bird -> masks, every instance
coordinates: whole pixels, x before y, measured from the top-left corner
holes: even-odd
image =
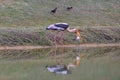
[[[71,6],[70,6],[65,9],[68,11],[72,9],[74,8]]]
[[[55,14],[57,10],[57,7],[53,9],[50,11],[50,14]]]

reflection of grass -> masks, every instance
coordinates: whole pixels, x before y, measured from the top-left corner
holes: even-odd
[[[62,80],[64,78],[66,80],[71,80],[75,79],[80,80],[105,80],[103,79],[108,80],[106,79],[111,80],[119,80],[120,76],[119,66],[120,68],[119,60],[115,59],[116,58],[111,59],[108,57],[109,58],[102,57],[101,58],[87,59],[82,59],[82,60],[79,67],[75,69],[72,69],[72,74],[64,76],[65,75],[56,75],[56,76],[46,70],[45,67],[46,64],[52,64],[54,63],[49,60],[49,62],[43,59],[41,60],[29,60],[13,61],[14,62],[8,61],[1,61],[0,64],[0,79],[11,80],[40,80],[38,79],[45,80],[49,80],[47,79],[54,80]]]
[[[45,69],[45,65],[54,64],[52,65],[56,64],[56,60],[55,62],[54,59],[48,58],[51,56],[43,57],[50,51],[49,49],[45,50],[36,50],[28,51],[30,50],[22,51],[3,51],[7,53],[9,52],[13,53],[13,56],[21,54],[23,54],[18,57],[24,57],[23,59],[21,58],[21,60],[16,60],[17,58],[15,60],[13,59],[10,61],[1,59],[0,64],[0,80],[37,80],[63,80],[61,79],[70,80],[75,80],[73,79],[82,80],[119,80],[120,78],[120,69],[119,71],[120,64],[119,59],[120,55],[118,55],[120,49],[118,48],[110,47],[112,48],[106,48],[84,49],[79,52],[84,55],[81,61],[79,66],[77,68],[73,69],[71,67],[72,73],[73,74],[65,75],[55,75],[49,72]],[[72,53],[72,49],[65,49],[64,52],[62,62],[64,63],[62,64],[67,63],[71,63],[72,60],[73,62],[73,58],[71,58],[75,55],[73,51]],[[57,55],[58,57],[60,53],[58,49],[58,55]],[[36,56],[38,58],[35,58],[33,57]],[[39,56],[41,57],[43,58],[39,58]],[[3,52],[0,52],[0,53],[4,53]],[[31,58],[28,58],[26,57],[30,57]],[[48,53],[51,54],[53,53]],[[25,56],[28,55],[30,56]],[[4,55],[6,54],[2,54]]]
[[[41,59],[45,58],[47,53],[48,53],[50,49],[45,49],[47,50],[41,49],[37,50],[6,50],[0,51],[1,55],[0,53],[0,60],[18,60],[21,59],[19,60],[24,59]]]
[[[83,58],[92,59],[90,58],[102,57],[107,56],[113,58],[111,57],[116,57],[118,56],[119,58],[120,54],[120,48],[116,47],[111,47],[95,48],[86,49],[80,50],[82,49],[78,50],[75,48],[71,49],[67,48],[57,48],[57,49],[53,47],[50,48],[44,49],[27,50],[1,50],[0,53],[0,60],[15,60],[19,59],[17,60],[21,59],[19,60],[24,59],[41,59],[50,58],[54,58],[55,54],[55,50],[56,52],[56,58],[60,59],[61,57],[66,59],[67,58],[73,57],[75,54],[79,54],[82,55]]]
[[[79,74],[80,74],[80,79],[87,80],[105,80],[103,79],[108,80],[106,79],[111,80],[118,80],[120,77],[119,78],[120,71],[118,70],[120,66],[118,60],[117,60],[114,58],[113,60],[108,57],[102,57],[104,58],[100,57],[102,58],[98,58],[87,60],[84,61],[84,59],[82,63],[81,61],[81,64],[79,68],[80,68],[80,72],[76,72]],[[113,75],[116,73],[117,73],[117,75]],[[115,64],[114,61],[117,61]]]
[[[102,57],[106,56],[107,57],[112,57],[110,58],[118,56],[119,58],[120,54],[119,51],[120,53],[120,51],[118,47],[108,47],[110,48],[106,47],[101,48],[89,49],[87,49],[82,51],[82,53],[88,53],[84,55],[86,56],[83,56],[89,59],[91,58]]]

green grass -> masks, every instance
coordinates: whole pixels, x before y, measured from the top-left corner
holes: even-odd
[[[84,39],[84,43],[104,43],[119,42],[120,40],[120,36],[119,30],[120,24],[119,18],[120,14],[120,9],[119,5],[120,1],[118,0],[101,0],[103,1],[95,0],[74,0],[76,1],[70,0],[3,0],[1,1],[0,2],[0,45],[53,45],[53,36],[57,33],[46,31],[45,32],[45,28],[49,25],[53,23],[60,22],[66,22],[73,28],[75,27],[82,30],[81,31],[82,36]],[[74,44],[73,40],[74,36],[73,34],[69,34],[65,32],[64,37],[64,44],[68,44],[70,43]],[[58,8],[57,12],[53,15],[50,14],[50,11],[57,6]],[[73,9],[70,11],[66,11],[66,7],[68,7],[69,6],[73,6]],[[60,37],[58,35],[58,44],[60,43],[59,41]]]
[[[119,26],[119,14],[120,10],[119,5],[120,1],[116,0],[101,0],[103,1],[95,0],[75,0],[77,1],[69,0],[32,0],[18,0],[20,1],[12,0],[8,0],[10,1],[4,0],[6,1],[1,1],[0,8],[0,26],[10,26],[14,27],[21,26],[46,26],[49,24],[59,22],[66,22],[70,24],[70,25],[79,26],[97,26],[101,25],[104,26]],[[55,15],[51,15],[50,12],[53,8],[58,7],[58,9]],[[69,6],[73,6],[73,10],[69,11],[66,11],[66,7],[68,7]]]

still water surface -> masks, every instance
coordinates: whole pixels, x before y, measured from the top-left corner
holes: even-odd
[[[116,47],[104,47],[102,48],[88,48],[84,49],[72,48],[50,48],[46,49],[28,50],[4,50],[0,51],[0,80],[120,80],[120,48]],[[79,66],[75,68],[71,68],[71,74],[64,75],[51,73],[44,67],[47,65],[55,65],[59,63],[60,64],[65,65],[69,63],[73,63],[76,55],[80,55],[82,56],[81,59]]]

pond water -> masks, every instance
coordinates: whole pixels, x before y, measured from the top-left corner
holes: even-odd
[[[52,47],[54,48],[43,49],[29,50],[1,50],[0,53],[0,80],[120,80],[120,48],[118,47],[112,47],[94,48],[72,48],[56,48]],[[81,57],[80,63],[77,67],[73,68],[70,68],[71,72],[71,74],[65,74],[67,75],[59,74],[55,74],[48,71],[45,66],[48,65],[54,65],[58,64],[65,65],[69,63],[73,63],[76,55],[80,55]]]

